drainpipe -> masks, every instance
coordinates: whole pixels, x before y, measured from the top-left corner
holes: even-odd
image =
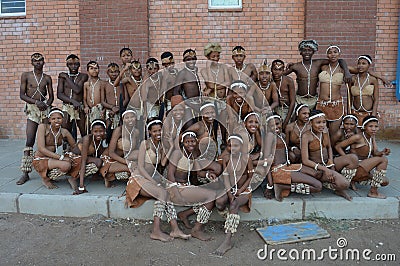
[[[398,37],[398,50],[397,60],[396,77],[396,81],[395,79],[394,84],[396,87],[396,97],[400,102],[400,51],[399,53],[400,49],[400,14],[399,16],[399,20]]]

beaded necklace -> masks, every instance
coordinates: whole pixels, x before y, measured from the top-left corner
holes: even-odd
[[[312,61],[311,59],[310,63],[311,61],[310,66],[308,70],[307,67],[305,65],[303,60],[302,59],[302,64],[305,69],[307,72],[307,95],[305,96],[309,96],[310,94],[310,90],[311,74],[312,65]]]
[[[118,101],[116,92],[116,88],[113,83],[112,83],[110,79],[108,79],[109,84],[113,86],[114,92],[115,102],[115,106],[118,106]]]
[[[154,176],[157,170],[159,158],[159,152],[160,142],[158,142],[157,148],[155,145],[151,137],[150,140],[155,150],[156,156],[156,162],[155,167],[153,173],[151,177],[155,177]]]
[[[68,71],[68,76],[69,78],[74,77],[73,82],[75,85],[76,80],[80,73],[79,72],[76,74],[72,74],[69,72]],[[69,98],[72,99],[73,94],[73,90],[71,89]]]
[[[97,159],[98,155],[98,151],[101,145],[102,141],[100,141],[98,147],[96,144],[94,135],[92,135],[93,143],[95,150],[95,156]]]
[[[135,128],[133,126],[131,131],[130,132],[126,126],[125,124],[124,126],[125,130],[128,132],[129,136],[130,147],[128,152],[126,153],[125,158],[127,158],[130,154],[133,148],[132,134],[133,134]]]
[[[57,152],[57,145],[58,147],[57,142],[57,138],[61,131],[61,126],[59,129],[57,133],[55,135],[52,129],[52,127],[50,124],[50,130],[54,138],[54,145],[56,149]]]
[[[233,158],[231,153],[230,157],[230,161],[233,171],[234,179],[235,183],[235,187],[231,189],[233,193],[231,194],[235,195],[237,193],[238,189],[238,184],[237,186],[238,181],[237,179],[236,170],[240,162],[241,158],[241,153],[239,153],[239,156],[235,167],[233,164]]]
[[[339,65],[339,64],[338,62],[336,66],[333,70],[333,72],[331,66],[329,63],[330,74],[329,89],[329,102],[333,101],[332,100],[332,83],[333,75],[338,67]]]
[[[369,148],[369,150],[368,157],[366,158],[370,158],[372,153],[372,137],[370,137],[369,141],[366,137],[364,132],[362,132],[364,138],[368,144]]]
[[[322,133],[320,133],[320,137],[319,137],[314,133],[312,129],[310,130],[313,136],[318,139],[320,147],[320,153],[322,164],[326,166],[323,156],[322,138],[323,137]]]
[[[192,152],[188,155],[185,148],[183,148],[184,154],[185,154],[185,158],[187,158],[188,162],[188,167],[187,178],[187,182],[190,186],[190,176],[191,168],[190,159],[192,156]]]
[[[42,71],[41,77],[39,81],[38,80],[35,73],[34,72],[33,70],[32,72],[34,77],[37,84],[36,90],[34,94],[33,94],[31,98],[33,98],[36,94],[38,91],[41,96],[40,101],[42,98],[46,99],[46,98],[42,93],[40,90],[40,83],[41,83],[44,76],[44,74]]]
[[[91,103],[94,104],[94,90],[96,85],[100,79],[99,77],[93,85],[92,80],[90,80],[89,84],[91,88]]]
[[[357,80],[359,88],[360,105],[360,109],[359,107],[356,111],[358,111],[362,109],[365,111],[369,111],[365,109],[363,105],[363,100],[362,100],[363,98],[362,91],[367,82],[369,83],[369,73],[367,73],[367,77],[361,86],[360,81],[359,74],[357,74]]]
[[[195,76],[199,91],[199,93],[200,99],[202,96],[201,85],[200,80],[197,73],[196,68],[193,69],[193,70],[189,68],[185,65],[185,68],[191,73]]]

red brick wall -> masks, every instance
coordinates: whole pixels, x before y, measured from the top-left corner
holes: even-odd
[[[395,80],[396,72],[396,65],[398,53],[397,49],[398,45],[398,33],[400,10],[400,1],[396,0],[378,0],[376,38],[375,70],[389,80]],[[387,135],[391,135],[390,132],[398,138],[400,138],[400,133],[397,129],[400,125],[400,105],[395,95],[395,88],[382,88],[380,90],[380,105],[379,110],[382,114],[386,129],[389,131]]]
[[[148,14],[147,1],[141,0],[120,0],[116,1],[102,0],[80,0],[81,53],[82,69],[86,71],[86,65],[89,60],[96,60],[100,65],[100,77],[107,78],[105,72],[107,65],[111,62],[121,63],[119,56],[119,50],[125,46],[131,48],[134,58],[139,58],[141,62],[146,61],[148,54]]]
[[[357,57],[362,54],[368,54],[374,57],[375,53],[376,19],[377,4],[375,0],[333,0],[329,1],[313,0],[306,0],[306,12],[305,35],[307,39],[316,39],[320,46],[317,56],[322,58],[326,58],[326,48],[331,44],[339,45],[342,51],[342,58],[346,59],[349,65],[354,65]]]
[[[266,1],[262,0],[243,1],[243,11],[237,12],[208,12],[208,0],[184,0],[180,1],[164,0],[149,0],[150,55],[159,58],[161,53],[166,50],[173,52],[177,62],[181,62],[183,50],[191,47],[197,51],[199,59],[204,59],[203,48],[209,42],[219,42],[222,47],[221,61],[232,63],[231,51],[234,46],[243,45],[247,51],[247,61],[255,63],[257,67],[264,58],[268,58],[269,62],[277,58],[281,58],[286,61],[298,60],[297,43],[304,37],[304,1],[294,0],[283,1],[273,0]]]
[[[0,31],[1,35],[0,48],[0,138],[10,137],[15,138],[25,138],[25,132],[26,118],[23,112],[23,103],[19,97],[20,77],[22,72],[29,71],[33,69],[30,63],[30,56],[35,52],[43,53],[45,57],[45,64],[44,71],[52,76],[55,91],[56,88],[57,74],[65,69],[65,59],[68,53],[73,52],[78,52],[80,49],[79,34],[79,1],[55,1],[33,0],[31,1],[26,1],[26,17],[10,18],[0,18]]]

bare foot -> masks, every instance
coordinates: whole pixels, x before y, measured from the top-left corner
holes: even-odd
[[[71,177],[67,179],[71,186],[71,187],[74,191],[78,190],[78,186],[76,181],[77,180]]]
[[[208,241],[212,239],[212,237],[200,230],[192,230],[191,235],[193,237],[203,241]]]
[[[356,182],[353,182],[353,180],[350,184],[350,188],[355,191],[359,190],[358,189],[356,186]]]
[[[379,193],[376,187],[371,187],[371,188],[367,196],[373,198],[384,199],[387,197],[383,194]]]
[[[272,190],[268,189],[265,189],[263,193],[264,197],[267,199],[272,199],[273,197]]]
[[[225,239],[224,241],[212,254],[219,256],[223,256],[226,252],[232,248],[233,246],[230,239]]]
[[[179,212],[178,214],[178,218],[183,222],[184,226],[188,229],[192,229],[193,227],[190,223],[189,219],[188,221],[188,216],[184,215],[184,213],[183,212]]]
[[[150,236],[151,239],[155,240],[159,240],[163,242],[168,242],[173,240],[173,237],[170,236],[162,232],[152,232]]]
[[[283,198],[282,198],[281,194],[282,190],[281,186],[277,184],[274,184],[274,188],[275,198],[277,201],[281,202]]]
[[[190,234],[184,234],[181,230],[177,229],[179,230],[174,231],[173,230],[170,234],[171,237],[176,238],[180,238],[186,240],[192,237],[191,236]]]
[[[351,201],[352,199],[353,198],[344,191],[342,190],[338,191],[340,190],[336,190],[335,193],[337,195],[345,198],[346,200]]]
[[[28,174],[26,173],[24,173],[16,183],[17,185],[21,185],[25,183],[30,179]]]
[[[42,180],[43,185],[47,187],[49,189],[55,189],[59,187],[54,184],[49,180],[48,181]]]

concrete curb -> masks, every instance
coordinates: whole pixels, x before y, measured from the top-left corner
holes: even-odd
[[[314,198],[310,197],[294,198],[286,198],[281,202],[259,198],[252,198],[252,211],[249,213],[241,213],[241,220],[246,221],[253,221],[274,218],[281,220],[293,220],[306,219],[312,217],[317,217],[335,219],[399,219],[400,202],[398,197],[389,197],[383,200],[364,197],[354,197],[352,203],[342,198]],[[50,216],[79,217],[87,217],[93,215],[100,214],[112,218],[130,218],[146,220],[152,219],[154,201],[150,200],[146,202],[139,208],[134,208],[128,209],[124,208],[124,198],[119,198],[115,196],[94,196],[86,195],[82,196],[60,195],[30,194],[8,193],[0,193],[0,212],[31,214]],[[214,210],[210,219],[217,221],[222,221],[222,217]],[[185,209],[185,207],[177,206],[177,211]]]

